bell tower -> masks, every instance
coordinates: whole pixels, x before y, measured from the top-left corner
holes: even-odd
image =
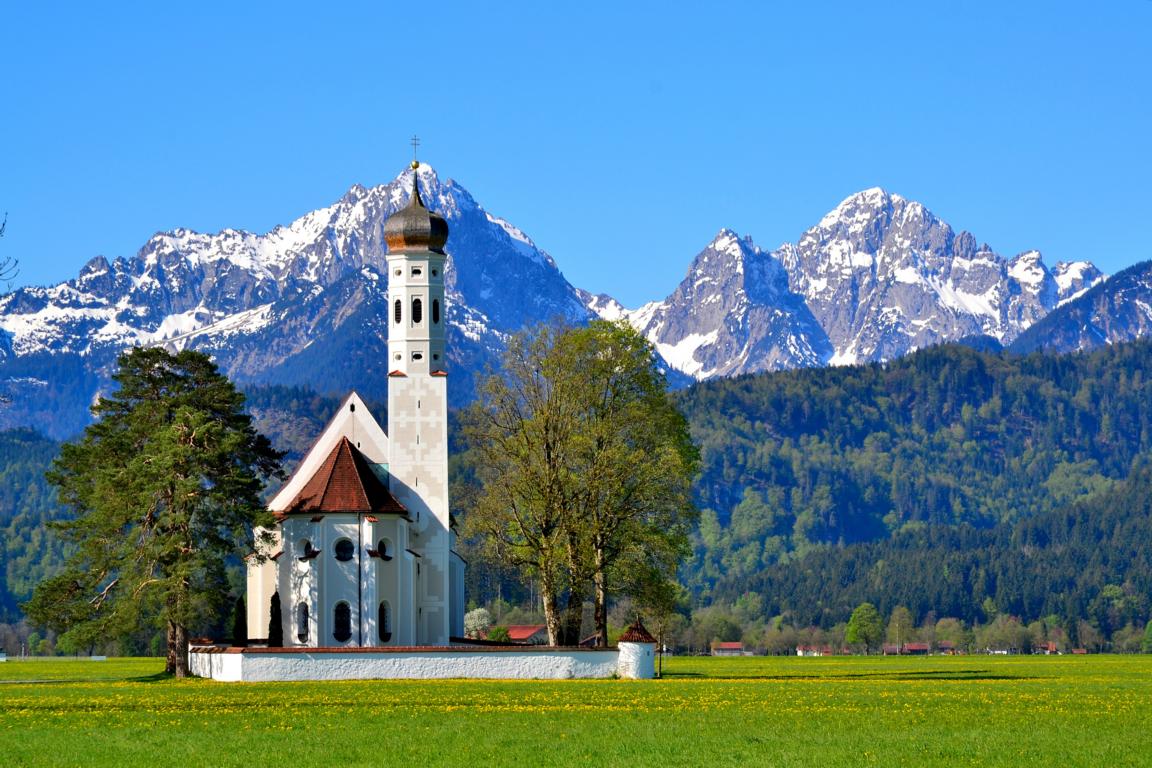
[[[450,632],[450,558],[451,538],[448,493],[444,278],[448,226],[444,218],[427,209],[419,191],[420,163],[411,163],[412,186],[408,204],[387,219],[384,225],[389,282],[388,353],[388,431],[390,491],[407,509],[414,523],[410,555],[416,559],[415,610],[417,644],[448,644]]]

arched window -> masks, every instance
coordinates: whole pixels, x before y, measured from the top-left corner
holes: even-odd
[[[351,637],[351,614],[350,605],[346,602],[338,602],[334,609],[334,625],[333,636],[336,641],[341,642],[347,642]]]
[[[309,636],[309,609],[307,603],[302,602],[297,605],[297,636],[300,643],[307,643]]]
[[[391,614],[390,607],[387,601],[383,601],[379,604],[378,613],[378,626],[379,638],[381,642],[389,642],[392,636],[391,623]]]
[[[434,324],[438,324],[440,320],[440,305],[438,299],[434,299],[432,303],[432,321]]]
[[[390,541],[386,538],[384,538],[379,540],[377,547],[378,556],[385,561],[389,561],[392,559],[392,555],[391,551],[392,547]]]
[[[419,297],[412,300],[412,320],[413,324],[420,324],[422,320],[422,301]]]
[[[398,325],[401,321],[402,317],[402,303],[400,299],[396,299],[394,303],[394,322]]]
[[[335,556],[338,561],[345,562],[350,561],[353,557],[355,553],[355,546],[348,538],[342,538],[335,543],[334,550]]]

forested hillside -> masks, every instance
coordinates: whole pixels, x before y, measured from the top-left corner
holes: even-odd
[[[43,477],[58,450],[60,445],[29,430],[0,431],[0,622],[15,622],[20,616],[18,603],[27,599],[36,583],[59,567],[63,561],[63,550],[45,524],[60,515],[54,490]]]
[[[703,470],[696,489],[703,516],[695,539],[696,555],[682,573],[698,610],[689,631],[704,641],[754,626],[841,627],[858,603],[873,601],[886,616],[895,606],[908,606],[916,623],[947,616],[988,625],[996,615],[1059,622],[1072,636],[1081,624],[1104,635],[1148,620],[1152,590],[1152,508],[1152,413],[1152,386],[1146,373],[1152,360],[1152,341],[1139,341],[1072,356],[1016,355],[952,345],[925,350],[893,363],[757,375],[703,383],[676,395],[702,450]],[[61,513],[43,476],[59,445],[26,429],[0,433],[0,623],[19,620],[18,604],[63,557],[43,523]],[[339,399],[292,386],[248,389],[248,408],[292,468],[338,407]],[[476,558],[469,565],[471,595],[529,596],[512,574]],[[725,615],[737,623],[720,633],[709,625]]]
[[[1106,637],[1131,624],[1142,628],[1148,619],[1152,582],[1152,466],[1145,465],[1111,489],[1086,500],[1028,519],[980,530],[969,525],[928,527],[904,531],[886,540],[851,546],[818,549],[797,561],[770,566],[749,579],[730,578],[719,581],[716,596],[725,603],[746,599],[749,593],[759,595],[767,615],[779,615],[794,626],[830,626],[843,621],[861,602],[874,602],[885,617],[897,606],[905,606],[918,621],[932,615],[958,618],[969,624],[990,622],[1003,613],[1027,622],[1056,616],[1056,622],[1074,629],[1081,618]]]
[[[785,372],[704,383],[679,395],[702,451],[703,473],[697,488],[703,512],[695,560],[685,571],[691,589],[707,598],[722,581],[722,593],[730,596],[762,570],[824,547],[877,541],[927,528],[923,536],[979,536],[980,530],[1035,517],[1110,490],[1152,446],[1152,382],[1146,374],[1152,359],[1152,342],[1140,341],[1079,355],[1053,356],[982,352],[953,344],[929,349],[888,364]],[[966,526],[967,535],[939,526]]]

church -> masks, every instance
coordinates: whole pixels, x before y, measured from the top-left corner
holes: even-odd
[[[446,645],[463,635],[465,563],[455,550],[456,537],[449,505],[448,487],[444,277],[448,223],[422,203],[413,161],[412,190],[407,206],[390,216],[384,225],[389,275],[388,361],[380,361],[388,376],[387,429],[381,428],[357,393],[350,394],[269,506],[277,520],[273,544],[264,563],[250,563],[247,576],[248,633],[252,637],[268,636],[273,600],[279,601],[284,648],[375,648]]]

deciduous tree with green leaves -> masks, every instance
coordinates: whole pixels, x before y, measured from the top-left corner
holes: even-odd
[[[879,648],[884,635],[884,628],[880,614],[872,603],[866,602],[859,605],[853,612],[847,625],[845,640],[849,644],[859,646],[869,653]]]
[[[41,583],[24,608],[31,620],[59,631],[80,645],[122,636],[143,625],[156,624],[167,628],[167,670],[179,677],[186,676],[189,633],[214,623],[230,603],[225,564],[229,557],[256,556],[254,530],[273,523],[259,495],[265,478],[280,475],[280,455],[254,427],[243,410],[244,398],[206,355],[188,350],[173,354],[160,348],[135,348],[118,358],[117,391],[92,407],[97,419],[78,442],[65,444],[48,478],[58,488],[60,501],[76,513],[74,519],[54,524],[76,550],[60,574]]]
[[[478,489],[465,523],[473,533],[483,535],[503,561],[527,571],[538,582],[551,644],[578,643],[583,601],[591,594],[595,604],[595,622],[600,643],[607,643],[607,602],[613,594],[654,594],[647,581],[670,579],[688,550],[688,532],[697,515],[689,493],[698,458],[682,414],[673,406],[650,345],[626,324],[597,321],[579,329],[542,326],[510,341],[501,372],[485,379],[478,400],[463,416],[464,434]]]

